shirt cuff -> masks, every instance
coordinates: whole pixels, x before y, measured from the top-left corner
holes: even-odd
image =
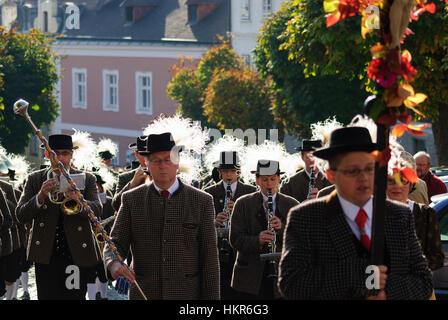
[[[38,195],[37,194],[35,198],[36,200],[36,205],[39,209],[43,204],[40,204],[38,199]]]

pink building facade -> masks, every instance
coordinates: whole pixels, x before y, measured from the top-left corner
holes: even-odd
[[[62,58],[58,67],[61,77],[58,86],[58,97],[61,107],[60,114],[54,124],[53,133],[72,134],[74,129],[90,132],[93,138],[97,141],[103,137],[109,138],[118,145],[119,153],[113,164],[119,166],[124,166],[132,160],[132,151],[127,148],[139,136],[150,121],[161,114],[174,114],[178,104],[167,96],[166,88],[171,76],[169,69],[178,61],[180,55],[188,56],[198,60],[208,50],[209,46],[184,43],[171,46],[167,45],[156,45],[149,43],[108,43],[87,41],[83,42],[78,41],[58,41],[54,46],[54,50],[66,58]]]

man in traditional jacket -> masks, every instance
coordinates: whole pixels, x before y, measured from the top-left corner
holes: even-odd
[[[284,244],[280,263],[279,288],[284,296],[289,299],[363,299],[374,300],[397,299],[428,299],[433,291],[431,274],[415,233],[414,219],[408,207],[399,203],[386,200],[385,207],[385,219],[384,264],[377,266],[371,266],[370,255],[373,215],[373,199],[375,160],[371,153],[379,147],[372,142],[368,129],[361,127],[348,127],[334,130],[331,135],[329,147],[314,152],[315,156],[329,161],[327,176],[336,188],[329,196],[310,201],[294,208],[289,212],[285,231]],[[377,276],[372,275],[376,268]]]
[[[214,209],[212,195],[183,183],[176,177],[179,166],[177,147],[170,133],[148,135],[146,152],[142,152],[153,181],[123,193],[121,206],[111,233],[111,238],[121,256],[125,256],[132,250],[133,258],[131,266],[132,272],[118,261],[110,246],[106,244],[104,251],[104,264],[114,279],[121,275],[131,282],[129,299],[143,299],[134,283],[136,280],[148,299],[189,300],[205,299],[215,300],[220,298],[220,281],[216,231],[214,223]]]
[[[268,244],[275,239],[277,252],[281,251],[283,239],[283,233],[287,214],[291,208],[298,204],[298,201],[291,197],[278,192],[281,172],[278,161],[268,160],[258,160],[256,171],[252,171],[256,176],[256,183],[260,187],[259,191],[242,196],[235,203],[230,225],[230,245],[237,251],[231,284],[232,288],[238,292],[238,299],[273,299],[279,297],[275,279],[270,278],[270,272],[275,271],[268,267],[270,262],[260,260],[260,254],[269,252]],[[272,193],[272,217],[268,217],[268,192],[270,188]],[[268,220],[275,231],[268,230]]]
[[[28,178],[24,190],[17,206],[16,215],[20,224],[32,223],[33,227],[29,236],[27,252],[27,259],[35,263],[38,300],[81,300],[85,299],[87,287],[86,269],[96,265],[100,259],[100,253],[95,240],[88,215],[83,207],[78,214],[68,215],[63,212],[60,204],[53,203],[49,198],[50,192],[56,188],[60,174],[59,170],[53,171],[53,176],[47,179],[49,168],[32,172]],[[70,167],[73,154],[73,143],[71,135],[49,135],[49,146],[56,154],[57,158],[70,174],[83,173]],[[85,200],[96,216],[100,216],[102,207],[98,197],[94,174],[85,172],[85,188],[81,192]],[[69,190],[63,197],[61,193],[59,201],[66,197],[72,199],[77,198],[73,190]],[[56,163],[51,163],[51,167],[58,167]],[[69,276],[73,276],[74,281],[70,281]]]
[[[318,170],[317,166],[314,166],[313,151],[321,146],[321,142],[318,140],[303,140],[301,147],[296,149],[301,152],[301,157],[305,164],[306,167],[293,176],[285,183],[281,187],[280,192],[283,194],[288,195],[296,199],[297,201],[302,202],[308,199],[313,199],[316,197],[319,190],[330,185],[330,183],[324,175],[320,172]],[[313,177],[313,184],[310,189],[311,174]]]
[[[221,298],[224,300],[235,299],[235,293],[230,286],[235,258],[234,253],[228,242],[228,232],[221,233],[219,228],[224,227],[223,223],[229,221],[235,201],[240,197],[246,194],[252,193],[257,190],[254,186],[245,184],[239,181],[240,165],[238,154],[234,151],[224,151],[220,153],[220,158],[216,166],[222,181],[214,185],[203,190],[213,196],[216,219],[216,226],[218,229],[218,247],[220,251],[221,288]],[[227,208],[223,208],[226,200],[227,188],[228,182],[230,182],[230,197],[227,203]]]

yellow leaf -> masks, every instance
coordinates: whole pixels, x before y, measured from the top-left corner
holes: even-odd
[[[405,99],[409,97],[414,96],[414,90],[412,86],[409,84],[405,83],[401,85],[400,85],[397,92],[399,97]]]
[[[325,12],[330,13],[335,11],[338,10],[339,6],[340,0],[324,0],[323,4],[324,10]]]
[[[417,94],[408,97],[404,102],[405,106],[409,108],[414,107],[419,104],[426,100],[427,96],[425,94],[421,93],[417,93]]]

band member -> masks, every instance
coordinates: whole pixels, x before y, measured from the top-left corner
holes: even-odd
[[[375,160],[371,152],[377,149],[377,145],[373,143],[369,132],[366,128],[353,126],[334,130],[331,135],[329,147],[315,151],[314,156],[330,161],[327,176],[331,182],[335,184],[336,189],[330,196],[310,201],[294,208],[289,212],[286,226],[283,251],[280,263],[279,287],[284,297],[291,299],[428,299],[432,291],[432,283],[431,274],[414,231],[414,219],[410,213],[409,208],[396,202],[386,201],[385,226],[385,264],[377,267],[378,275],[376,283],[378,290],[366,285],[368,277],[373,273],[366,272],[370,262],[370,241],[372,234],[372,221]]]
[[[300,171],[289,179],[289,181],[283,184],[280,190],[281,193],[291,196],[300,202],[302,202],[308,199],[313,199],[316,197],[319,190],[330,185],[329,181],[323,175],[314,164],[313,151],[321,146],[321,141],[317,140],[303,140],[301,147],[296,149],[301,152],[301,157],[306,167]]]
[[[221,181],[214,185],[203,190],[212,195],[214,203],[215,211],[220,211],[216,213],[215,223],[217,228],[224,227],[224,223],[229,221],[231,213],[233,209],[234,203],[239,197],[256,191],[255,187],[250,185],[244,184],[239,181],[240,165],[237,152],[227,151],[222,151],[217,165],[217,169],[220,175]],[[222,234],[218,232],[218,247],[220,251],[221,289],[221,299],[226,300],[232,299],[236,296],[230,285],[232,276],[234,261],[234,253],[228,242],[228,234]],[[230,197],[226,202],[228,183],[230,187]],[[223,207],[226,203],[226,208]]]
[[[182,299],[192,300],[201,299],[214,300],[220,298],[219,267],[216,233],[214,222],[214,209],[212,196],[184,183],[176,176],[182,157],[171,133],[149,134],[147,141],[147,151],[141,152],[145,157],[145,161],[152,177],[152,182],[123,193],[121,206],[111,232],[111,239],[122,257],[126,257],[130,249],[134,257],[131,266],[134,271],[130,271],[117,260],[108,243],[104,250],[104,262],[114,279],[121,275],[130,281],[129,299],[143,299],[134,283],[135,279],[148,299]]]
[[[122,173],[118,177],[118,181],[114,196],[112,204],[114,209],[118,211],[121,204],[121,197],[124,192],[137,187],[143,184],[148,178],[147,168],[145,163],[144,156],[140,155],[140,152],[146,151],[146,142],[147,136],[138,136],[136,142],[129,145],[129,149],[134,150],[134,154],[139,162],[139,167],[130,171]]]
[[[102,138],[98,143],[98,154],[101,159],[102,159],[104,165],[109,168],[112,172],[112,165],[111,163],[113,159],[117,155],[118,151],[118,147],[117,146],[111,139],[107,138]]]
[[[50,201],[49,194],[58,189],[58,182],[61,173],[57,170],[53,170],[51,178],[50,168],[34,171],[28,178],[22,195],[17,206],[16,214],[19,222],[23,224],[32,222],[33,226],[30,233],[27,254],[28,260],[35,262],[35,269],[38,299],[66,300],[71,299],[85,299],[87,283],[86,274],[88,268],[96,265],[100,259],[99,251],[91,229],[89,218],[82,205],[79,214],[65,214],[69,208],[63,209],[61,205],[54,203],[55,199]],[[82,173],[70,167],[73,154],[73,144],[71,135],[49,135],[49,146],[56,154],[58,159],[70,174]],[[96,216],[100,216],[102,206],[98,198],[94,175],[85,172],[85,185],[81,193]],[[80,275],[79,283],[73,284],[73,287],[65,285],[70,272]],[[77,198],[74,190],[69,190],[63,194],[59,194],[56,200],[73,199]],[[51,168],[58,168],[57,164],[52,161]]]
[[[294,198],[278,193],[281,172],[278,161],[268,160],[258,160],[256,171],[252,171],[256,177],[256,182],[261,190],[241,197],[235,203],[230,225],[230,245],[237,251],[231,284],[232,288],[238,292],[241,299],[271,299],[279,297],[275,280],[269,279],[269,262],[260,260],[260,253],[268,253],[267,245],[275,238],[277,251],[281,251],[284,227],[288,211],[299,203]],[[273,208],[273,216],[269,220],[267,213],[268,189],[272,190]],[[275,232],[268,230],[268,219]]]

